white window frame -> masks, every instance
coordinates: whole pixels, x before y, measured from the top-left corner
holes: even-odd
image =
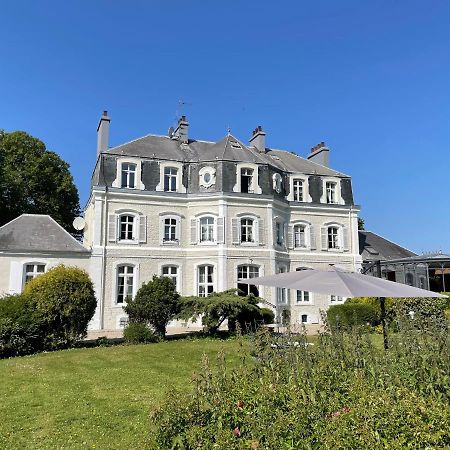
[[[216,169],[210,166],[205,166],[207,167],[202,167],[199,171],[199,186],[207,188],[212,186],[215,185],[216,181]],[[205,177],[209,172],[210,176],[210,178],[208,182],[205,178]]]
[[[287,288],[282,288],[276,287],[275,290],[275,295],[276,305],[280,306],[289,305],[288,290]],[[287,266],[283,264],[279,264],[276,269],[276,273],[286,273],[288,270]],[[280,298],[285,300],[284,301],[280,301],[279,302]]]
[[[345,203],[344,202],[341,196],[341,183],[340,185],[341,180],[339,178],[335,177],[325,177],[322,181],[322,188],[323,190],[321,198],[321,203],[323,203],[329,205],[342,205]],[[328,203],[327,198],[327,183],[331,183],[335,184],[335,200],[337,200],[333,203]]]
[[[22,291],[25,286],[27,282],[26,279],[28,274],[30,273],[34,276],[29,280],[30,281],[38,276],[43,274],[47,272],[48,264],[40,261],[28,261],[24,263],[23,262],[22,277]],[[36,270],[37,266],[44,266],[44,271],[42,272],[37,272]],[[33,265],[33,272],[27,272],[27,266],[30,266],[28,265]]]
[[[309,194],[309,187],[308,178],[307,176],[303,174],[295,173],[296,174],[291,174],[289,178],[289,183],[290,187],[288,197],[287,195],[287,200],[293,202],[299,202],[295,199],[294,194],[294,180],[301,180],[303,183],[303,199],[300,203],[307,203],[311,202],[311,198]]]
[[[134,212],[121,212],[117,214],[117,225],[116,223],[117,231],[117,242],[123,244],[130,244],[130,243],[134,244],[139,243],[139,226],[138,215]],[[132,239],[121,239],[121,233],[122,217],[132,217],[133,220],[132,225]]]
[[[334,295],[330,295],[329,297],[329,301],[330,305],[332,305],[343,304],[347,299],[347,297],[345,297]]]
[[[120,303],[117,301],[118,295],[119,268],[123,266],[128,266],[133,268],[132,277],[133,275],[132,295],[133,299],[136,295],[138,283],[138,264],[132,262],[126,261],[117,262],[114,266],[114,286],[112,302],[114,307],[123,307],[128,303],[125,301],[126,297],[124,297],[124,301]]]
[[[131,157],[116,157],[116,177],[111,186],[117,188],[122,188],[122,164],[128,163],[129,164],[133,164],[136,166],[135,179],[135,188],[124,188],[122,189],[144,190],[145,186],[141,180],[142,168],[141,158]]]
[[[165,214],[160,216],[160,245],[180,245],[181,231],[181,216],[174,214]],[[166,241],[165,238],[165,225],[166,227],[165,220],[175,220],[175,240],[170,240]]]
[[[257,228],[257,220],[255,217],[249,216],[242,216],[244,217],[239,217],[239,240],[240,244],[247,245],[257,245],[258,243]],[[242,230],[243,228],[242,220],[243,221],[246,220],[246,221],[251,220],[252,222],[251,228],[251,232],[253,240],[250,241],[248,240],[243,241],[242,235],[243,236]],[[246,229],[248,229],[250,225],[245,225]]]
[[[333,224],[326,226],[327,230],[327,250],[330,251],[342,251],[343,249],[342,234],[341,228],[337,225]],[[330,229],[334,229],[336,230],[336,234],[335,238],[331,239],[332,242],[334,239],[334,245],[330,247]]]
[[[298,305],[310,305],[314,304],[314,301],[313,292],[309,291],[295,290],[295,304]],[[302,266],[295,268],[296,271],[308,270],[308,267]],[[304,293],[308,291],[308,301],[304,301]],[[301,301],[298,300],[299,296],[299,292],[300,293]]]
[[[120,177],[121,181],[121,188],[130,189],[136,189],[137,183],[137,166],[135,163],[127,162],[122,162],[121,165],[121,173]],[[130,185],[130,175],[133,174],[134,181],[133,185]],[[134,166],[134,170],[130,170],[130,166]],[[124,168],[127,164],[128,168],[126,169]],[[124,178],[126,178],[126,183],[124,183]]]
[[[186,187],[182,183],[183,163],[175,161],[162,161],[159,163],[160,171],[160,180],[158,185],[157,185],[155,190],[159,192],[166,192],[167,194],[180,193],[187,193]],[[172,168],[177,169],[176,182],[176,191],[164,191],[165,185],[165,168]]]
[[[259,184],[259,168],[258,164],[250,163],[238,163],[236,166],[236,175],[237,177],[235,186],[233,188],[233,192],[242,192],[241,187],[241,169],[249,169],[253,170],[252,185],[252,190],[251,194],[261,194],[262,190]]]
[[[272,175],[274,176],[272,177],[273,181],[273,190],[278,193],[281,193],[282,191],[283,183],[283,179],[281,175],[278,172]]]
[[[298,250],[308,250],[310,247],[310,243],[311,239],[310,232],[311,232],[309,224],[304,222],[297,222],[292,224],[292,233],[293,245],[293,249]],[[304,245],[296,245],[296,234],[297,236],[296,230],[300,227],[302,227],[304,231],[303,230],[304,240]]]
[[[175,287],[177,292],[181,294],[181,266],[177,263],[166,262],[162,264],[161,263],[159,268],[159,272],[161,276],[166,276],[172,279],[175,278]],[[163,273],[165,268],[170,268],[168,267],[175,268],[176,268],[177,272],[175,276],[172,275],[174,274],[167,274],[167,275]]]
[[[201,245],[212,245],[217,243],[217,217],[211,214],[206,214],[208,215],[202,215],[197,217],[197,222],[198,228],[197,232],[198,242]],[[212,219],[212,224],[208,224],[208,227],[212,226],[212,240],[202,240],[202,220],[206,220],[204,219]]]
[[[236,288],[238,284],[240,284],[239,280],[245,280],[261,276],[261,266],[257,264],[249,263],[241,263],[237,265],[236,265],[235,269],[236,277]],[[244,268],[246,268],[246,272],[244,277],[239,277],[239,271]],[[258,270],[257,271],[256,275],[254,272],[251,277],[250,275],[250,268]],[[261,297],[261,291],[260,286],[256,286],[257,290],[258,288],[259,297]],[[248,288],[248,292],[247,295],[248,295],[250,288]],[[246,285],[249,286],[251,285]]]
[[[216,264],[209,262],[202,262],[195,265],[195,287],[194,291],[196,296],[200,296],[200,286],[203,285],[207,287],[209,286],[213,287],[211,293],[217,291],[217,269]],[[212,273],[212,283],[205,282],[201,284],[199,280],[200,278],[200,271],[204,266],[208,266],[212,267],[213,272]]]

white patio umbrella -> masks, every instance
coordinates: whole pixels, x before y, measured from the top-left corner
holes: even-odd
[[[344,297],[379,297],[381,309],[381,319],[383,328],[384,342],[385,348],[387,348],[387,334],[385,324],[385,297],[403,298],[410,297],[446,297],[438,293],[375,277],[354,272],[346,271],[331,265],[328,269],[307,269],[299,271],[283,273],[268,276],[239,280],[239,283],[256,285],[260,285],[299,290],[331,295],[336,295]]]

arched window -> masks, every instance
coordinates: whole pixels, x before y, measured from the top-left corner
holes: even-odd
[[[175,265],[163,265],[161,271],[161,275],[170,278],[174,284],[177,291],[179,291],[179,267]]]
[[[259,277],[259,267],[254,265],[240,265],[237,269],[237,277],[238,281],[237,283],[238,295],[246,296],[251,293],[258,297],[259,293],[258,287],[254,285],[244,284],[239,282],[239,280],[248,279]]]
[[[119,216],[119,240],[128,240],[128,241],[136,239],[136,220],[135,216],[128,214],[124,214]]]
[[[197,269],[197,295],[201,297],[205,297],[209,295],[214,292],[214,266],[210,265],[200,265]]]
[[[122,304],[127,302],[127,298],[133,297],[134,293],[134,279],[135,275],[134,270],[134,266],[125,264],[117,266],[117,285],[116,304]]]
[[[308,323],[308,315],[306,314],[302,314],[301,317],[301,323],[305,324]]]
[[[414,275],[412,273],[408,272],[407,272],[405,276],[405,283],[410,286],[413,286],[414,284]]]

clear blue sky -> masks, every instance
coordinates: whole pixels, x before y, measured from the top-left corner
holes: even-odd
[[[296,151],[304,157],[312,146],[323,140],[330,146],[332,167],[352,176],[356,203],[361,205],[366,227],[417,252],[436,250],[450,251],[450,213],[448,202],[450,167],[450,2],[437,0],[363,1],[214,1],[15,1],[1,3],[0,127],[8,131],[24,130],[38,137],[70,163],[83,205],[88,197],[90,178],[96,155],[96,128],[101,112],[107,108],[111,115],[110,146],[150,133],[165,134],[174,120],[179,98],[189,103],[184,110],[190,122],[191,137],[216,141],[225,135],[228,125],[236,136],[246,141],[254,127],[261,124],[266,131],[268,146]]]

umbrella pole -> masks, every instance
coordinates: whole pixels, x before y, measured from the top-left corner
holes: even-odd
[[[388,338],[386,324],[386,314],[385,301],[385,297],[381,297],[379,298],[380,302],[380,316],[383,333],[383,340],[384,350],[388,350]]]

